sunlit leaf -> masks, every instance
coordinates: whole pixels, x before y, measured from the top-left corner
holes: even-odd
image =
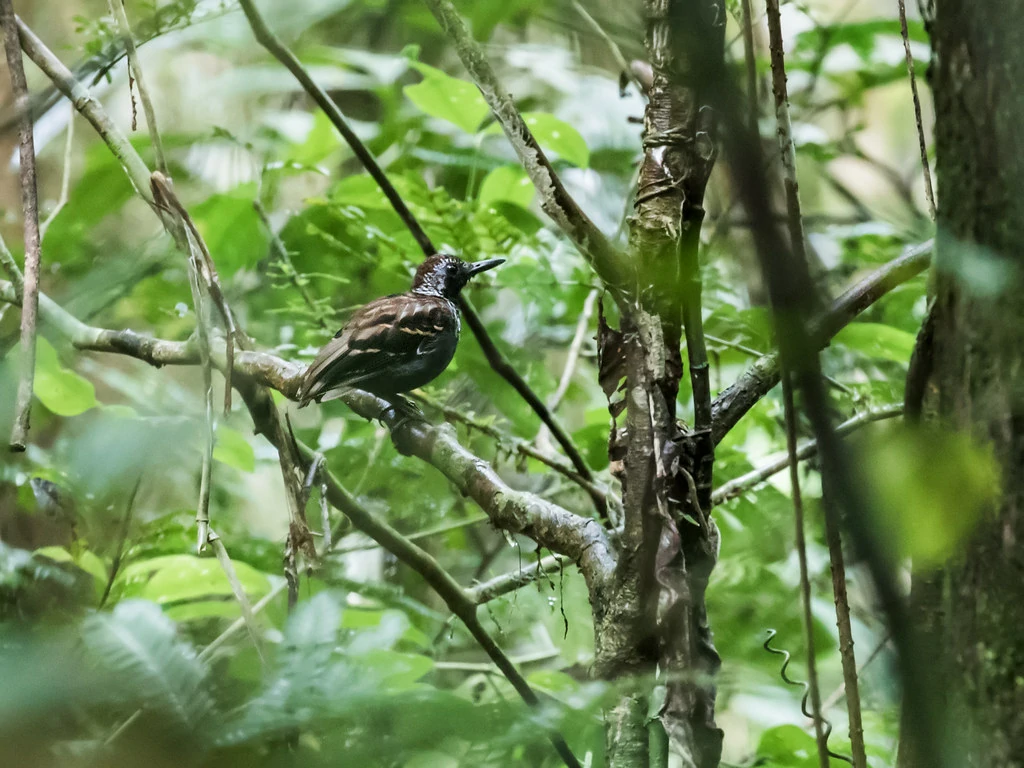
[[[217,430],[213,454],[213,458],[228,465],[245,472],[252,472],[255,468],[255,455],[252,447],[248,440],[238,431],[221,425]]]
[[[452,77],[438,69],[418,62],[412,62],[411,66],[424,75],[421,83],[404,87],[403,92],[420,110],[429,115],[452,123],[467,133],[474,133],[490,110],[474,83]]]
[[[47,409],[58,416],[73,416],[78,415],[98,405],[92,383],[72,371],[61,366],[56,351],[44,337],[38,336],[37,343],[34,393]]]
[[[590,153],[585,141],[576,128],[548,113],[531,112],[522,114],[524,121],[542,148],[555,153],[564,160],[582,168],[588,167],[590,157]],[[496,122],[486,128],[485,133],[491,135],[502,134],[502,129]]]
[[[528,207],[533,199],[535,191],[532,183],[526,173],[520,166],[506,165],[494,169],[485,177],[480,189],[478,203],[481,208],[489,207],[500,201],[509,202],[524,208]]]
[[[834,343],[840,344],[868,356],[905,364],[909,362],[915,343],[915,335],[891,326],[877,323],[851,323],[839,332],[834,339]]]

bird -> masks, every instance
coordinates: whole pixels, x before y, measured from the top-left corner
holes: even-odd
[[[352,389],[365,390],[399,407],[416,408],[400,395],[428,384],[445,370],[453,358],[460,335],[459,311],[456,303],[462,289],[472,277],[505,263],[501,257],[471,263],[451,254],[437,253],[426,258],[417,269],[409,291],[379,298],[362,306],[320,351],[303,375],[298,393],[299,407],[339,398]]]

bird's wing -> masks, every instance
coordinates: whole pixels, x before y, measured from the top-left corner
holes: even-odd
[[[431,346],[439,335],[450,331],[457,320],[446,300],[437,297],[399,294],[372,301],[355,313],[344,328],[324,346],[306,372],[299,393],[300,402],[304,404],[311,400],[319,400],[331,390],[357,387],[380,375],[390,367],[399,365]]]

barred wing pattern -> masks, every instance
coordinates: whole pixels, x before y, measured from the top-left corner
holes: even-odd
[[[459,333],[458,311],[452,303],[443,297],[408,293],[383,297],[367,304],[354,314],[348,323],[321,351],[305,373],[299,393],[300,407],[310,402],[336,398],[353,388],[361,388],[380,395],[400,393],[426,384],[445,369],[453,356]]]

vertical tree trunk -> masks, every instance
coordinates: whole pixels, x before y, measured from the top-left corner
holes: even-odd
[[[723,0],[645,0],[646,46],[652,73],[644,122],[644,152],[630,232],[635,301],[622,316],[627,415],[624,429],[612,434],[610,453],[623,462],[624,525],[617,571],[594,603],[597,677],[609,680],[639,679],[606,714],[608,765],[629,768],[666,763],[669,735],[686,768],[716,768],[721,755],[721,734],[714,721],[714,689],[705,682],[691,682],[714,675],[719,663],[705,615],[704,590],[717,554],[717,533],[709,517],[713,447],[710,428],[710,397],[700,309],[700,277],[697,260],[705,187],[715,159],[714,120],[707,103],[705,62],[723,57],[725,12]],[[684,425],[676,419],[676,400],[683,371],[682,340],[685,325],[696,424]],[[716,33],[701,40],[695,29],[712,29]]]
[[[1024,290],[1024,196],[1021,185],[1024,178],[1024,0],[938,0],[932,29],[935,57],[932,73],[936,107],[936,139],[939,210],[933,363],[929,408],[943,423],[967,431],[991,446],[1002,470],[1001,500],[993,513],[982,517],[958,556],[939,573],[922,575],[915,584],[914,607],[921,621],[938,629],[935,652],[940,688],[948,693],[954,764],[975,767],[1024,766]],[[983,288],[976,278],[981,270],[997,270],[999,286]],[[899,756],[902,768],[925,768],[911,753]]]

